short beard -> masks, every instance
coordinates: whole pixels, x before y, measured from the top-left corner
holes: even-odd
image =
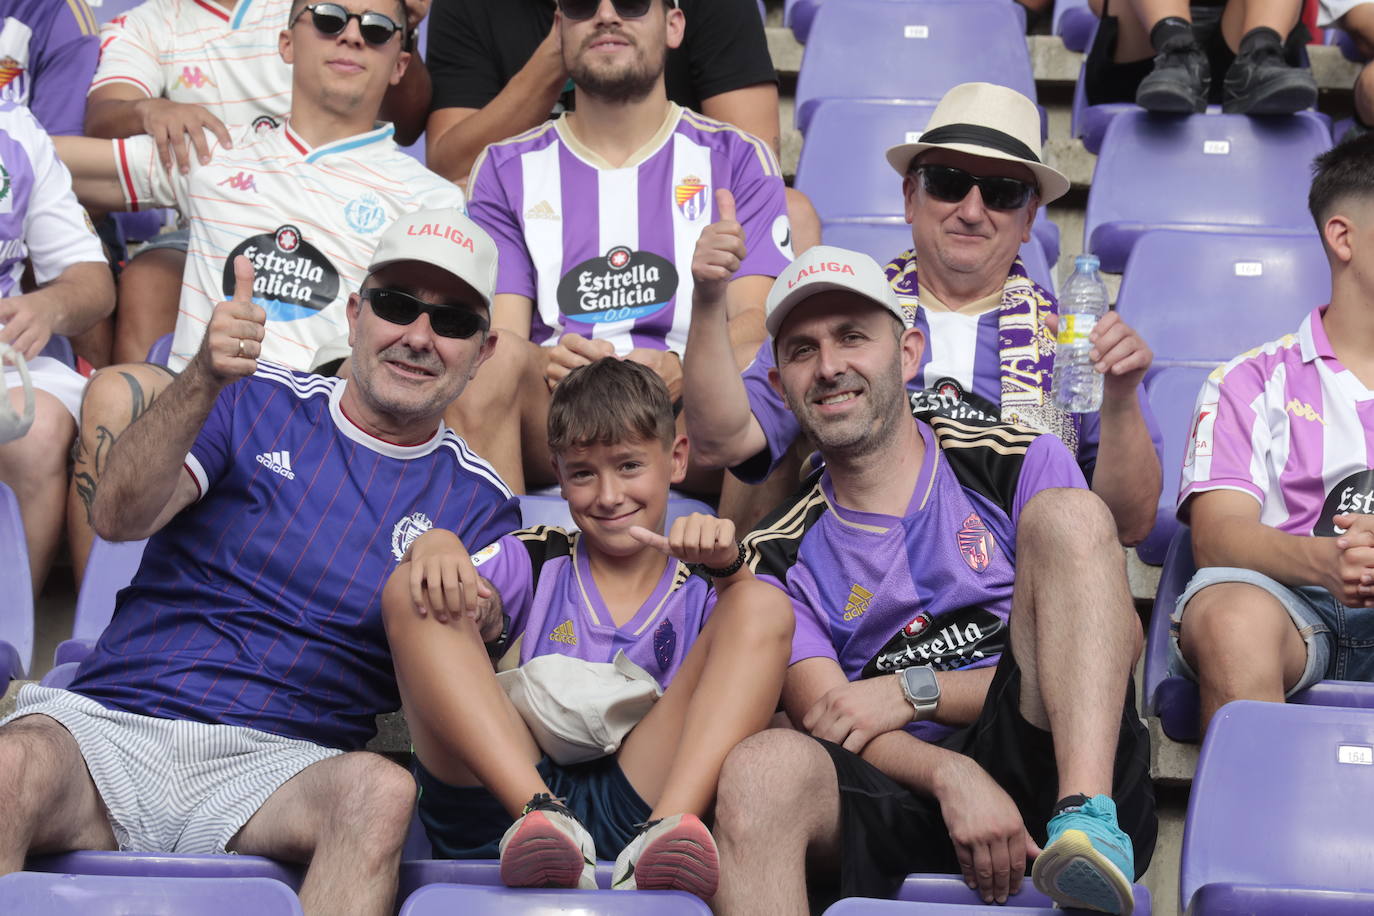
[[[803,434],[828,463],[839,461],[851,462],[881,451],[896,435],[903,417],[910,415],[909,400],[898,367],[894,367],[890,377],[870,380],[866,395],[880,412],[870,416],[858,429],[849,428],[842,431],[832,426],[809,424],[809,404],[799,404],[789,395],[785,394],[784,400],[796,418]],[[809,391],[802,396],[808,400],[813,392]],[[894,388],[900,393],[893,395]]]
[[[576,87],[595,99],[610,104],[626,104],[641,101],[651,93],[663,71],[664,57],[660,57],[657,68],[641,56],[617,73],[602,73],[587,65],[579,59],[567,62],[570,75]]]

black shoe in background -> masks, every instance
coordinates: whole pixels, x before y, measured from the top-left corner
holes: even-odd
[[[1285,61],[1282,44],[1277,33],[1269,29],[1255,29],[1242,40],[1238,55],[1226,73],[1223,86],[1224,92],[1223,111],[1227,113],[1262,115],[1277,114],[1290,114],[1313,107],[1317,101],[1318,85],[1309,69],[1289,66]]]
[[[1155,58],[1153,71],[1141,81],[1136,96],[1136,104],[1152,112],[1185,114],[1205,112],[1210,81],[1210,68],[1207,58],[1191,35],[1171,36],[1163,45]]]

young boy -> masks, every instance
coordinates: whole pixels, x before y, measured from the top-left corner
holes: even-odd
[[[502,880],[509,886],[595,887],[594,859],[617,854],[613,887],[687,890],[709,900],[719,878],[716,847],[702,819],[712,807],[720,765],[735,743],[763,728],[776,708],[790,649],[794,613],[783,592],[752,578],[728,520],[701,515],[679,518],[666,538],[661,534],[670,484],[681,480],[687,468],[688,441],[677,434],[667,388],[654,372],[635,362],[606,358],[572,372],[555,391],[547,424],[554,469],[578,531],[538,526],[508,535],[471,557],[453,533],[434,529],[420,536],[385,588],[384,615],[404,707],[419,762],[420,812],[437,854],[460,858],[500,856]],[[620,651],[666,689],[613,753],[580,763],[557,764],[536,741],[544,722],[527,722],[503,690],[489,660],[501,656],[501,668],[559,654],[607,668]],[[563,712],[595,721],[602,712],[594,701]],[[576,704],[556,689],[553,703]]]

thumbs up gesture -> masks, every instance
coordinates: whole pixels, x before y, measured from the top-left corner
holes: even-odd
[[[736,219],[735,200],[728,189],[717,189],[715,193],[719,219],[705,228],[697,243],[692,262],[694,289],[693,306],[714,306],[724,303],[726,287],[738,270],[747,252],[743,227]]]
[[[235,285],[232,298],[216,304],[203,341],[196,358],[209,376],[222,385],[253,374],[257,369],[257,359],[261,352],[265,333],[266,311],[252,300],[254,273],[252,264],[245,256],[237,256],[234,262]]]
[[[718,569],[730,566],[737,559],[739,551],[734,525],[729,519],[698,513],[676,518],[667,537],[640,526],[632,526],[628,533],[641,544],[688,563],[698,563]]]

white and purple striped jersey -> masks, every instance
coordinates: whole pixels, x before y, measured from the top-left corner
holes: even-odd
[[[215,304],[233,295],[233,258],[242,253],[255,263],[254,300],[268,312],[262,358],[298,369],[312,368],[318,348],[347,333],[345,309],[349,293],[359,289],[382,230],[401,215],[423,208],[464,208],[463,192],[401,151],[392,138],[393,126],[384,123],[372,131],[312,148],[285,122],[243,131],[232,149],[212,144],[209,165],[193,161],[189,175],[163,169],[151,136],[143,135],[113,141],[124,195],[131,210],[174,205],[191,226],[178,318],[169,366],[180,371],[198,349]]]
[[[112,708],[155,717],[244,726],[341,749],[360,749],[375,731],[374,716],[400,705],[381,615],[381,596],[386,581],[414,539],[435,525],[454,531],[465,543],[488,543],[519,526],[518,504],[494,470],[442,424],[425,443],[405,447],[374,438],[355,425],[339,406],[347,381],[310,376],[261,362],[258,373],[223,390],[185,460],[201,496],[151,537],[131,586],[119,593],[111,622],[76,676],[71,689]]]
[[[210,0],[149,0],[102,26],[99,65],[89,90],[117,83],[131,84],[151,97],[203,106],[222,121],[232,134],[263,116],[283,116],[289,112],[291,100],[291,69],[279,55],[278,40],[287,23],[292,0],[238,0],[231,11]]]
[[[565,332],[611,341],[620,355],[638,347],[684,352],[690,319],[691,259],[702,230],[717,218],[714,194],[719,187],[732,191],[749,250],[737,275],[775,276],[792,260],[784,185],[776,159],[765,143],[731,126],[672,104],[661,130],[621,167],[613,167],[577,140],[564,117],[488,147],[474,165],[468,185],[471,217],[494,237],[501,255],[496,293],[521,295],[534,301],[531,340],[552,345]]]
[[[20,284],[27,258],[32,262],[35,279],[40,285],[50,282],[72,265],[83,262],[105,262],[102,247],[72,189],[71,175],[56,154],[51,140],[28,109],[17,102],[0,102],[0,298],[22,294]]]
[[[473,555],[473,563],[500,594],[505,612],[511,617],[510,640],[515,663],[522,665],[541,655],[560,654],[592,662],[611,663],[620,649],[666,689],[680,667],[717,600],[712,583],[676,559],[669,559],[656,587],[629,621],[617,626],[597,587],[579,533],[552,527],[538,526],[510,534]]]
[[[1297,332],[1251,350],[1212,372],[1199,395],[1189,450],[1184,460],[1178,514],[1186,522],[1189,499],[1196,493],[1226,488],[1250,494],[1261,504],[1260,522],[1291,535],[1335,536],[1342,533],[1333,523],[1334,515],[1374,513],[1374,393],[1337,360],[1322,321],[1327,306],[1321,306],[1305,317]]]

